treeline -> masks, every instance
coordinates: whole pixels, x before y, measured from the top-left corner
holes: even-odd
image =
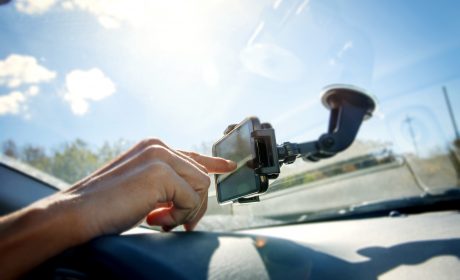
[[[2,143],[2,151],[4,155],[21,161],[51,175],[69,183],[73,183],[88,175],[102,165],[117,156],[129,147],[127,142],[120,140],[111,143],[107,142],[98,148],[93,148],[86,142],[80,139],[77,139],[70,142],[64,143],[57,148],[48,150],[41,146],[29,144],[23,146],[19,146],[12,140],[8,140]]]
[[[75,140],[64,143],[55,148],[47,149],[39,145],[29,144],[19,146],[12,139],[1,143],[2,153],[7,156],[21,161],[42,171],[71,184],[85,177],[105,163],[113,159],[127,149],[132,143],[122,140],[111,142],[105,142],[101,147],[95,147],[80,139]],[[279,180],[279,189],[294,185],[303,184],[314,181],[337,174],[341,174],[364,168],[368,165],[381,164],[373,158],[376,151],[391,150],[388,144],[372,141],[357,141],[345,152],[340,154],[333,158],[312,165],[299,160],[294,164],[287,166],[283,169],[284,180]],[[439,148],[430,152],[430,156],[422,157],[412,154],[403,154],[419,177],[429,185],[442,185],[446,179],[460,178],[460,149],[456,148],[446,151]],[[204,154],[210,154],[211,144],[203,142],[198,146],[192,147],[194,151]],[[364,156],[366,160],[366,166],[359,166],[355,164],[355,159],[362,159]],[[276,182],[271,189],[277,189]],[[349,160],[353,161],[352,165]]]

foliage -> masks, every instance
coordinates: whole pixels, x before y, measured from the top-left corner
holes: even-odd
[[[29,144],[19,148],[14,141],[10,140],[5,141],[2,146],[3,154],[22,161],[38,169],[69,183],[73,183],[85,177],[105,163],[111,160],[124,151],[127,145],[124,141],[119,140],[112,143],[106,142],[99,148],[93,150],[88,143],[80,139],[62,144],[59,148],[49,151],[40,146]]]

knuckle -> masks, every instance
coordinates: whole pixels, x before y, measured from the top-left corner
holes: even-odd
[[[140,147],[144,147],[145,148],[154,145],[167,146],[158,138],[151,137],[153,138],[148,138],[141,141],[139,144]]]
[[[190,158],[195,159],[199,157],[199,154],[195,152],[190,152],[188,153],[189,157],[192,157]]]
[[[147,147],[146,147],[144,151],[145,156],[149,159],[166,159],[169,155],[170,157],[170,153],[165,147],[158,145],[151,145]]]
[[[201,192],[202,191],[207,191],[211,183],[211,179],[210,176],[205,173],[201,172],[197,173],[190,179],[193,180],[192,186],[194,186],[195,191]]]
[[[195,212],[195,211],[201,204],[201,199],[198,193],[194,192],[187,197],[187,200],[185,204],[184,203],[184,208],[185,208],[191,213]]]
[[[207,190],[207,187],[208,189],[211,183],[211,177],[207,175],[204,175],[204,180],[203,180]]]

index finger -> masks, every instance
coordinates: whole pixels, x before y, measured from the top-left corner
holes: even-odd
[[[209,173],[227,173],[232,171],[236,169],[237,165],[235,162],[223,158],[217,157],[205,156],[194,152],[180,151],[182,153],[188,156],[206,168]]]

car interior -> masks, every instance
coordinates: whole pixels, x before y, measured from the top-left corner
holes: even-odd
[[[64,190],[127,148],[125,142],[111,146],[110,142],[126,136],[128,144],[153,135],[163,135],[171,145],[209,155],[221,156],[219,147],[248,120],[254,121],[250,137],[251,161],[239,163],[237,169],[247,168],[258,181],[258,189],[223,198],[224,180],[237,175],[212,176],[206,213],[194,231],[187,232],[181,226],[168,233],[144,222],[122,234],[102,236],[58,254],[25,274],[22,279],[391,279],[458,279],[460,274],[460,140],[458,125],[460,98],[460,5],[454,1],[378,1],[368,2],[339,0],[205,1],[199,4],[186,1],[98,1],[71,0],[59,1],[9,0],[0,2],[0,150],[0,216],[10,214],[54,193]],[[235,154],[243,150],[238,143]],[[227,186],[238,185],[229,179]],[[257,169],[248,163],[258,162]]]
[[[121,279],[149,279],[153,278],[176,279],[366,279],[412,279],[419,278],[434,279],[441,278],[454,279],[459,270],[460,246],[460,225],[458,209],[460,194],[457,190],[454,196],[450,195],[446,199],[434,201],[428,206],[401,204],[387,210],[371,214],[355,214],[332,219],[328,218],[309,224],[301,223],[234,231],[208,232],[204,231],[163,233],[145,228],[135,228],[120,235],[101,237],[76,248],[72,248],[49,260],[28,274],[24,279],[96,279],[100,278]],[[20,164],[2,161],[0,168],[2,183],[0,195],[1,215],[8,214],[59,190],[47,181],[46,177],[38,178],[20,170]]]

